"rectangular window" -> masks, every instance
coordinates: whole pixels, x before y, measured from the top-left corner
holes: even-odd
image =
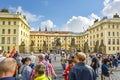
[[[16,21],[14,21],[14,25],[16,25]]]
[[[2,34],[5,34],[5,29],[2,29]]]
[[[119,25],[117,25],[117,30],[119,27]]]
[[[108,43],[110,46],[111,42],[111,39],[108,39]]]
[[[4,44],[5,44],[5,37],[2,37],[2,39],[1,43]]]
[[[16,34],[16,30],[15,28],[13,33]]]
[[[117,47],[117,50],[119,50],[119,47]]]
[[[10,21],[8,21],[8,25],[11,25]]]
[[[97,39],[99,36],[99,34],[97,34]]]
[[[115,39],[113,39],[113,45],[115,45]]]
[[[114,23],[112,26],[113,30],[114,28]]]
[[[10,46],[8,46],[7,48],[8,52],[10,50]]]
[[[16,44],[16,37],[13,37],[13,44]]]
[[[110,25],[108,25],[108,28],[110,28]]]
[[[117,32],[117,36],[119,36],[119,32]]]
[[[10,44],[10,37],[7,37],[7,44]]]
[[[109,47],[109,50],[111,50],[111,47]]]
[[[5,21],[3,21],[2,24],[5,25]]]
[[[101,33],[101,37],[103,37],[103,33]]]
[[[10,34],[10,29],[8,29],[8,34]]]
[[[115,33],[113,31],[113,36],[115,36]]]
[[[115,50],[115,47],[113,47],[113,50]]]
[[[108,36],[110,36],[110,32],[108,32]]]
[[[119,45],[119,39],[117,39],[117,45]]]

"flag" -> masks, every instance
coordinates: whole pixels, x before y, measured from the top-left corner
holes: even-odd
[[[13,57],[15,53],[15,49],[13,48],[11,52],[9,57],[12,58]]]

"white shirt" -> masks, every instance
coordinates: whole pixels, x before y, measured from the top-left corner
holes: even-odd
[[[30,55],[29,58],[31,59],[31,63],[36,63],[36,56],[32,55]]]

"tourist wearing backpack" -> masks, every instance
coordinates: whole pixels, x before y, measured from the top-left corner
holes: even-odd
[[[32,68],[29,66],[31,62],[31,59],[27,57],[22,60],[23,64],[18,72],[16,79],[19,80],[30,80],[31,78],[32,72]]]

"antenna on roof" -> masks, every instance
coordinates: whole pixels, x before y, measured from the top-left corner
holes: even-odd
[[[47,25],[45,28],[45,31],[47,31]]]

